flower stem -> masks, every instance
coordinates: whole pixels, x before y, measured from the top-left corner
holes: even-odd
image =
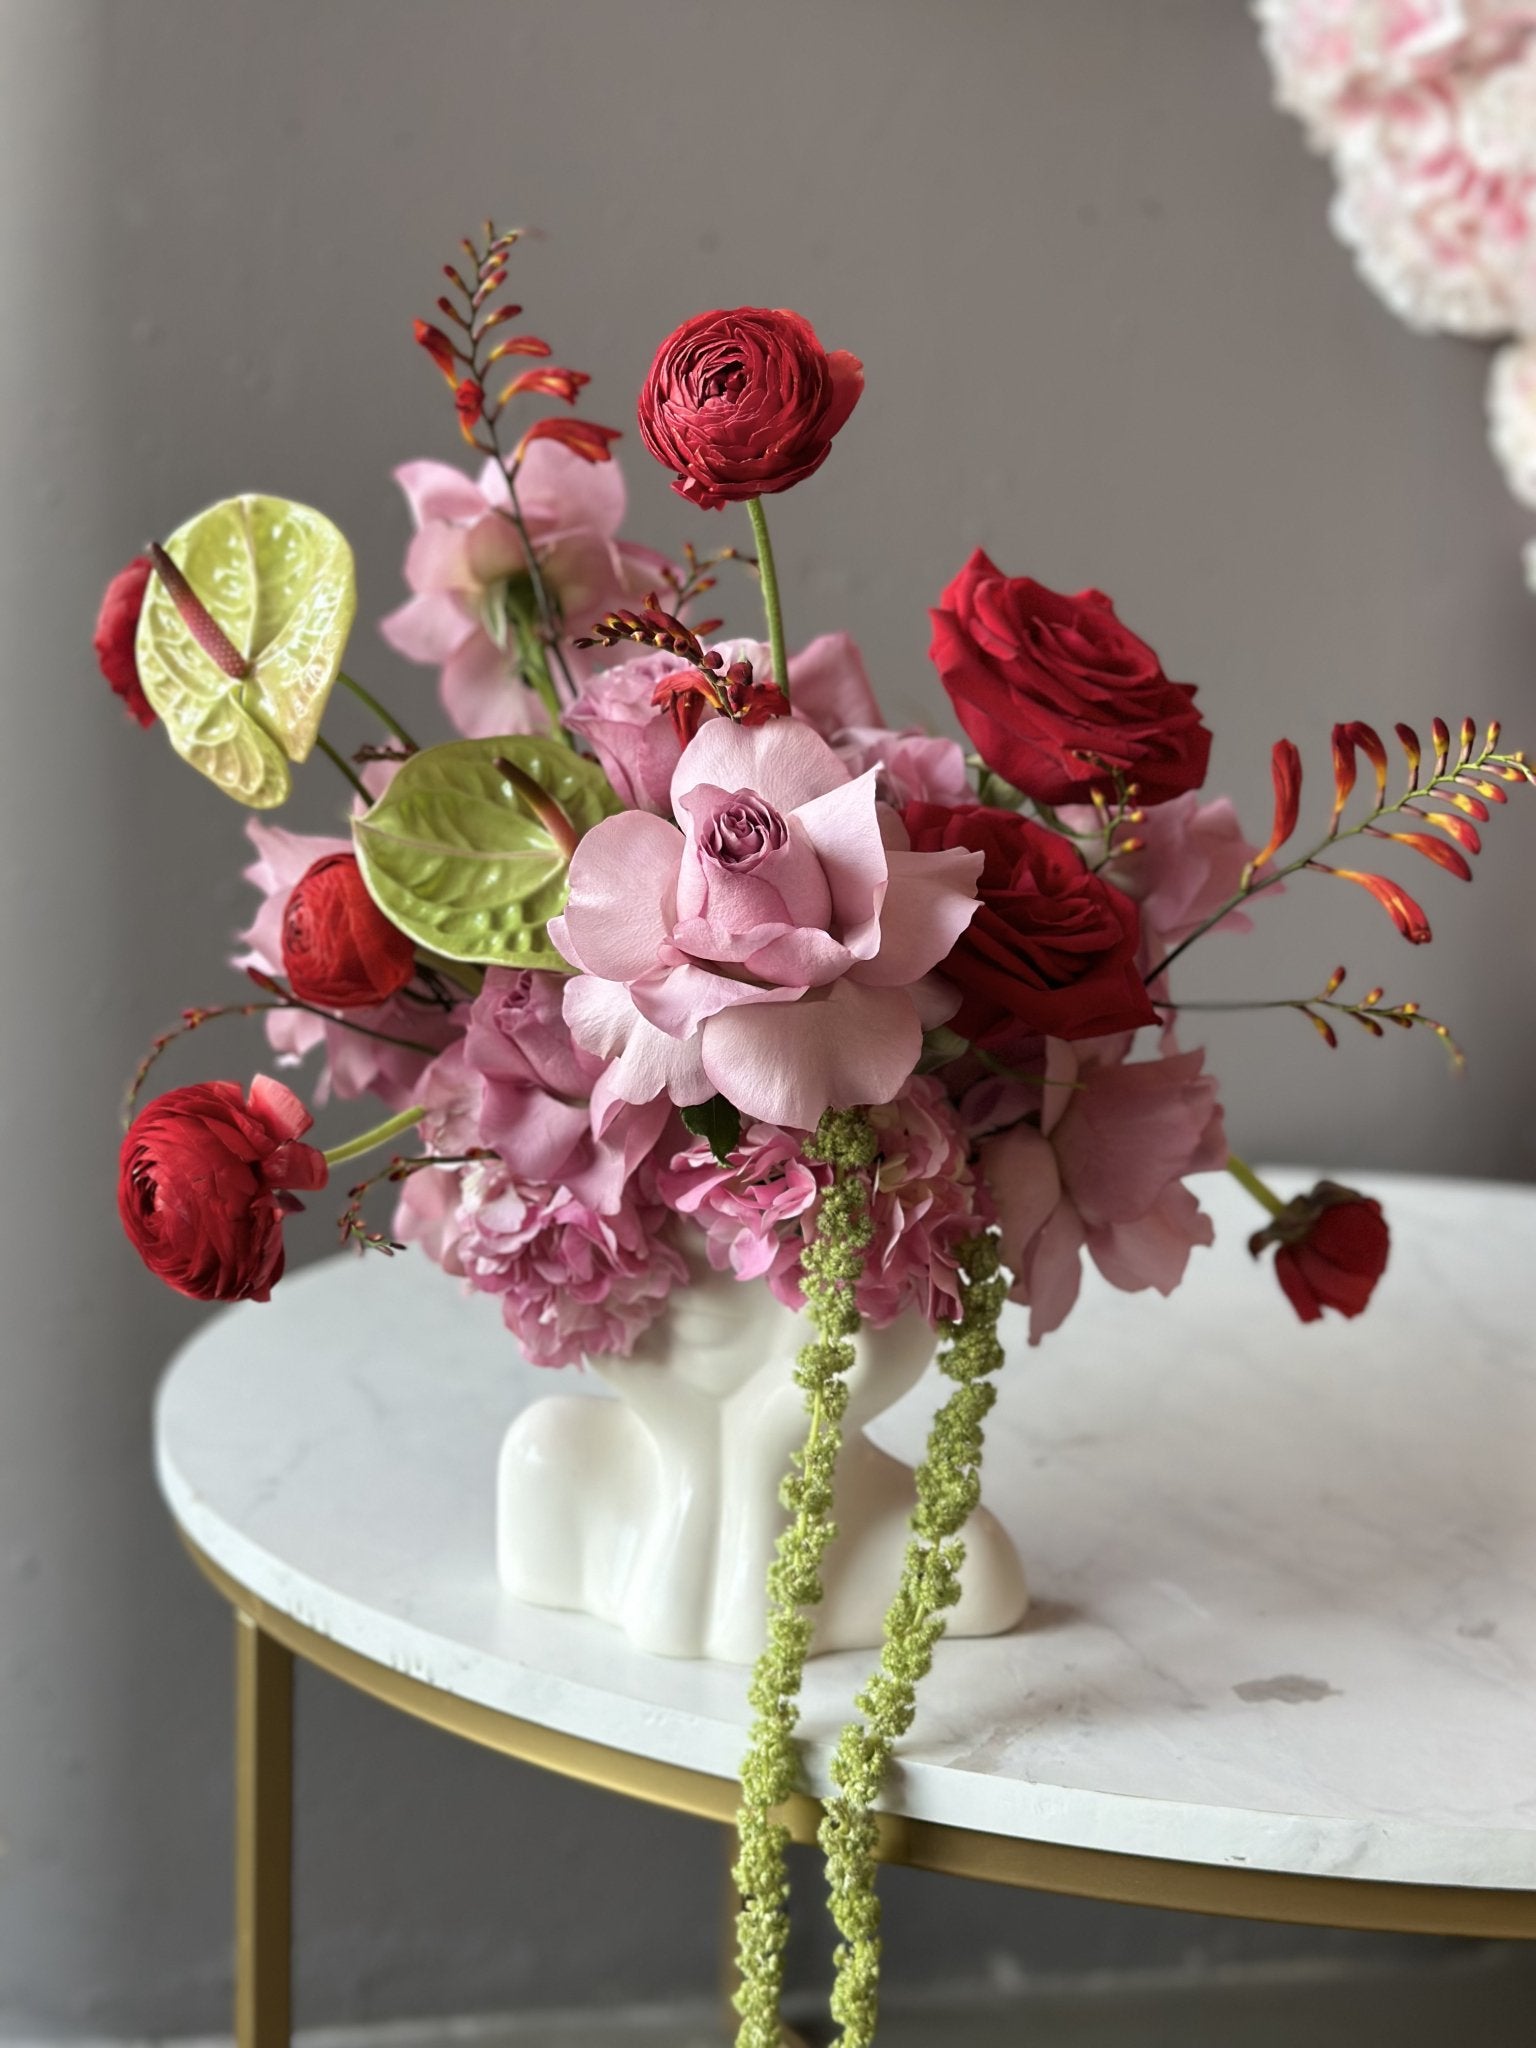
[[[323,733],[316,736],[316,746],[339,770],[368,806],[372,806],[374,799],[352,766],[345,758],[326,738]]]
[[[806,1146],[807,1157],[832,1165],[834,1180],[822,1197],[815,1232],[802,1257],[806,1314],[816,1335],[800,1352],[794,1376],[806,1399],[808,1432],[780,1491],[791,1518],[779,1538],[769,1570],[767,1640],[754,1668],[748,1695],[756,1716],[742,1767],[735,1882],[741,1903],[737,1921],[739,2048],[781,2048],[780,1995],[788,1934],[787,1826],[772,1816],[797,1790],[798,1757],[794,1738],[804,1666],[812,1636],[812,1612],[822,1597],[821,1560],[835,1532],[831,1516],[835,1467],[848,1395],[846,1376],[857,1359],[852,1339],[861,1325],[854,1293],[872,1234],[867,1175],[876,1155],[876,1137],[863,1111],[828,1111]]]
[[[328,1167],[334,1167],[386,1144],[401,1133],[419,1123],[426,1114],[426,1105],[418,1104],[349,1140],[323,1152]]]
[[[1227,1172],[1272,1216],[1278,1216],[1284,1212],[1285,1204],[1254,1171],[1249,1165],[1236,1154],[1230,1154],[1227,1161]]]
[[[774,681],[785,698],[790,694],[781,599],[773,551],[762,499],[756,498],[746,501],[756,543],[763,598],[769,633]]]
[[[361,684],[345,672],[338,672],[337,680],[374,714],[405,746],[413,751],[419,751],[419,744],[395,717]]]

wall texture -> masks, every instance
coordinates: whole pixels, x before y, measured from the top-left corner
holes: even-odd
[[[0,464],[0,702],[0,1052],[0,1222],[0,2030],[112,2033],[216,2027],[227,1988],[227,1648],[220,1610],[179,1557],[147,1474],[147,1413],[155,1373],[195,1316],[136,1272],[111,1217],[110,1161],[120,1077],[177,1005],[230,990],[221,960],[242,908],[238,814],[103,701],[86,646],[96,591],[132,547],[232,489],[273,489],[324,505],[358,543],[366,621],[396,602],[405,520],[390,465],[456,448],[441,388],[408,339],[456,236],[489,209],[548,231],[520,257],[519,292],[561,356],[595,372],[591,412],[621,425],[655,340],[703,304],[792,303],[867,361],[868,395],[828,467],[776,519],[794,637],[851,626],[888,701],[933,715],[922,607],[975,542],[1055,583],[1099,582],[1202,693],[1220,740],[1213,779],[1264,818],[1269,740],[1287,731],[1323,774],[1328,720],[1499,711],[1530,728],[1536,620],[1515,564],[1520,522],[1480,444],[1480,352],[1411,338],[1359,286],[1325,228],[1326,177],[1269,104],[1252,26],[1231,0],[391,0],[5,0],[0,9]],[[705,1832],[465,1751],[308,1680],[302,1688],[301,2002],[310,2021],[668,1993],[703,1985],[712,1967],[718,1849]],[[1345,958],[1457,1016],[1475,1064],[1453,1085],[1430,1043],[1354,1044],[1331,1061],[1288,1016],[1218,1035],[1235,1138],[1249,1153],[1528,1176],[1536,1166],[1526,1046],[1536,964],[1521,915],[1530,821],[1502,823],[1476,893],[1431,886],[1440,943],[1421,956],[1340,889],[1300,936],[1293,904],[1270,904],[1263,945],[1212,949],[1204,974],[1231,993],[1294,993]],[[890,1885],[904,1972],[944,1976],[1351,1947],[1335,1940],[912,1883]],[[724,532],[672,498],[629,440],[635,533],[661,546]],[[363,624],[355,665],[420,717],[429,680],[395,661]],[[257,1047],[229,1026],[166,1074],[250,1070]],[[333,801],[317,769],[295,803],[296,823],[319,823]]]

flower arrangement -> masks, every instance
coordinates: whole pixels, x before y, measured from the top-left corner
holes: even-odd
[[[1337,182],[1331,222],[1370,287],[1413,329],[1508,342],[1492,360],[1487,402],[1490,441],[1510,490],[1522,503],[1536,507],[1536,4],[1531,0],[1253,0],[1281,105],[1301,119],[1313,148],[1330,155]],[[1536,541],[1525,553],[1527,580],[1536,589]]]
[[[1314,875],[1366,890],[1410,944],[1430,940],[1426,913],[1396,878],[1351,862],[1368,851],[1411,854],[1465,881],[1492,812],[1535,774],[1493,727],[1395,728],[1401,766],[1369,725],[1333,728],[1331,806],[1302,836],[1303,761],[1288,738],[1273,748],[1274,818],[1263,845],[1250,845],[1228,800],[1202,797],[1211,740],[1197,698],[1096,589],[1066,596],[973,552],[932,608],[932,660],[968,742],[886,723],[854,642],[834,633],[790,654],[764,503],[820,469],[858,405],[863,369],[793,313],[751,308],[698,315],[663,342],[639,398],[640,436],[696,511],[746,505],[752,544],[665,558],[626,540],[614,433],[574,411],[586,382],[499,302],[518,235],[485,228],[416,338],[445,377],[479,474],[423,460],[397,472],[417,528],[405,562],[411,598],[381,623],[392,645],[434,669],[455,738],[428,746],[341,666],[357,602],[351,549],[321,513],[278,499],[239,496],[204,511],[113,579],[96,627],[101,668],[131,715],[249,810],[257,909],[236,957],[255,995],[183,1013],[133,1077],[118,1185],[122,1225],[152,1273],[197,1300],[265,1300],[283,1274],[283,1217],[351,1157],[415,1137],[348,1193],[342,1239],[388,1254],[410,1243],[500,1307],[525,1356],[551,1368],[626,1356],[689,1276],[688,1250],[805,1312],[806,1442],[788,1474],[740,1813],[740,2042],[776,2044],[787,1887],[779,1805],[797,1785],[796,1705],[820,1587],[853,1334],[913,1314],[938,1330],[947,1389],[919,1474],[911,1540],[878,1660],[836,1750],[821,1836],[840,1941],[833,2009],[845,2045],[874,2038],[879,1957],[874,1805],[957,1591],[1008,1298],[1026,1305],[1034,1343],[1072,1312],[1085,1258],[1116,1288],[1170,1293],[1212,1231],[1189,1180],[1225,1168],[1255,1197],[1281,1289],[1301,1320],[1362,1313],[1388,1260],[1389,1228],[1376,1200],[1328,1181],[1284,1203],[1228,1147],[1215,1078],[1188,1047],[1173,970],[1194,944],[1247,929],[1258,900]],[[177,1086],[138,1108],[150,1068],[173,1041],[227,1013],[261,1014],[280,1067],[317,1057],[313,1097],[378,1097],[384,1120],[326,1152],[305,1143],[311,1112],[272,1077]],[[1333,1047],[1343,1030],[1449,1033],[1411,1001],[1345,997],[1339,968],[1310,993],[1280,999]],[[306,838],[264,820],[316,752],[343,778],[337,834]],[[761,592],[767,639],[729,638],[702,611],[728,574]],[[378,720],[378,740],[345,754],[323,729],[337,685]],[[378,1186],[396,1191],[392,1236],[366,1219]]]

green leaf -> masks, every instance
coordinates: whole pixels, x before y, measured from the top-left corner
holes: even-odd
[[[383,912],[420,945],[451,960],[568,971],[567,964],[549,941],[546,926],[565,904],[568,856],[499,763],[510,763],[560,809],[578,836],[623,807],[596,766],[551,737],[522,735],[453,742],[409,757],[378,802],[352,825],[356,847],[367,885]]]
[[[700,1104],[681,1108],[680,1115],[685,1128],[692,1134],[707,1140],[716,1162],[727,1165],[740,1140],[741,1119],[739,1110],[720,1093]]]
[[[310,508],[283,499],[246,495],[221,502],[186,522],[165,545],[204,607],[251,666],[244,678],[229,677],[200,646],[159,576],[150,577],[137,631],[136,660],[141,684],[177,752],[233,798],[256,809],[280,805],[291,791],[290,761],[303,762],[314,746],[327,698],[340,667],[356,606],[355,571],[351,547],[332,522]]]

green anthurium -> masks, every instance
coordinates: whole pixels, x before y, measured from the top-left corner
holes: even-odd
[[[228,794],[252,808],[271,808],[285,801],[291,786],[289,763],[305,761],[315,743],[327,698],[338,673],[357,604],[352,549],[333,523],[309,507],[274,497],[243,495],[212,506],[183,525],[166,543],[165,552],[186,583],[177,594],[157,572],[148,583],[136,636],[136,662],[143,690],[178,753]],[[198,628],[201,612],[216,630]]]
[[[452,960],[558,970],[568,966],[547,938],[547,922],[564,907],[570,853],[585,830],[623,808],[598,767],[550,737],[522,735],[451,742],[409,756],[375,806],[353,822],[354,842],[368,887],[385,914],[423,947]]]

